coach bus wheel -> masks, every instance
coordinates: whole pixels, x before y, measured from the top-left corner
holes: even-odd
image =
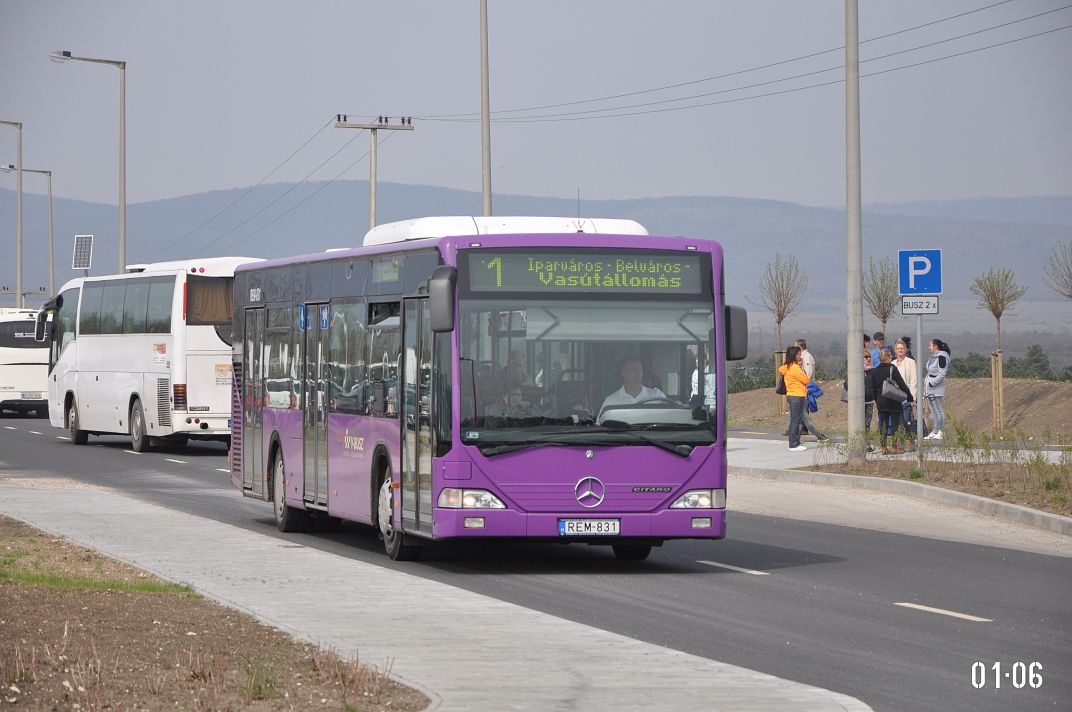
[[[405,537],[404,533],[395,529],[393,523],[393,492],[391,474],[389,468],[383,476],[378,498],[378,522],[383,538],[386,553],[393,561],[410,561],[419,558],[421,551],[420,547],[405,543]]]
[[[288,533],[293,532],[304,531],[307,527],[308,519],[306,511],[294,508],[286,504],[285,497],[285,467],[283,454],[280,450],[276,455],[273,464],[273,472],[272,483],[275,520],[279,531]]]
[[[625,561],[638,561],[647,559],[652,549],[652,545],[648,544],[617,544],[612,547],[617,559]]]
[[[78,414],[76,401],[72,400],[70,406],[68,417],[68,425],[71,441],[77,445],[85,445],[88,441],[88,432],[79,429]]]
[[[146,432],[144,415],[140,400],[135,400],[130,414],[129,425],[131,444],[131,449],[135,452],[144,452],[148,447],[149,443],[149,439]]]

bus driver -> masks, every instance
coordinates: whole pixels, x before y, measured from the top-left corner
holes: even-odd
[[[622,388],[610,394],[602,404],[601,411],[611,406],[629,405],[657,398],[666,399],[665,395],[660,389],[646,387],[642,383],[644,373],[642,361],[638,357],[630,356],[624,359],[621,366],[621,374],[623,382]]]

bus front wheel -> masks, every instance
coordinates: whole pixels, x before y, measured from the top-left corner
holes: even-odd
[[[88,441],[88,432],[80,429],[79,426],[77,404],[72,398],[69,409],[68,418],[68,425],[71,441],[77,445],[85,445]]]
[[[418,559],[421,552],[421,547],[405,543],[405,536],[403,532],[395,528],[393,522],[393,493],[391,473],[389,468],[384,474],[379,491],[377,513],[378,525],[383,538],[386,553],[393,561],[409,561]]]
[[[272,479],[274,511],[277,528],[282,532],[289,533],[307,530],[308,520],[307,511],[287,506],[285,499],[285,466],[283,454],[281,450],[276,453],[273,463],[273,475]]]

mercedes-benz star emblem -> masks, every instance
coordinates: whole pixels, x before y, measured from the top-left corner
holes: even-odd
[[[597,478],[593,476],[588,476],[580,479],[575,486],[575,493],[578,503],[582,506],[588,508],[593,508],[598,506],[603,502],[606,492],[605,485]]]

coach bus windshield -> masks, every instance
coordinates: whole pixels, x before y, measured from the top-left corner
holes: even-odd
[[[612,300],[521,298],[484,299],[464,298],[460,301],[461,433],[464,442],[495,452],[540,444],[656,444],[686,455],[691,446],[714,443],[715,377],[712,360],[714,339],[713,305],[710,299],[670,300],[625,296]]]

